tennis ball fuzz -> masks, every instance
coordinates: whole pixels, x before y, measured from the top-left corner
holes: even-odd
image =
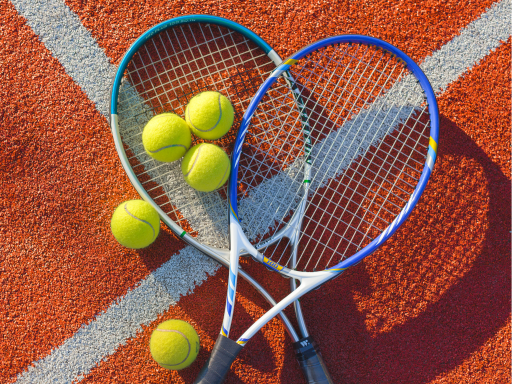
[[[142,141],[147,154],[158,161],[165,162],[171,162],[180,159],[190,147],[191,143],[191,134],[187,124],[182,118],[172,113],[162,113],[151,118],[144,128],[142,136]]]
[[[231,127],[234,121],[234,109],[228,98],[218,92],[210,91],[206,91],[194,96],[187,105],[185,112],[185,119],[193,133],[199,137],[208,140],[215,140],[225,135]]]
[[[119,243],[126,247],[133,249],[138,249],[147,247],[156,239],[159,233],[160,225],[160,219],[156,210],[148,203],[142,200],[129,200],[118,206],[114,212],[111,219],[111,229],[114,236]]]
[[[198,354],[200,347],[199,338],[197,333],[193,327],[185,321],[173,319],[162,322],[153,332],[150,339],[150,351],[153,358],[158,364],[164,368],[171,370],[180,370],[187,367],[194,362]]]
[[[187,152],[182,161],[181,169],[185,180],[191,187],[199,191],[208,192],[218,189],[227,181],[230,173],[230,160],[226,153],[219,147],[213,144],[207,143],[203,143],[193,147]]]

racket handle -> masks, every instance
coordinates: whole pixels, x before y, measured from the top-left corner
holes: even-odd
[[[223,382],[232,364],[243,347],[244,346],[238,344],[234,341],[220,334],[211,353],[210,357],[201,370],[194,384],[219,384]]]
[[[310,335],[307,337],[303,338],[293,344],[297,360],[302,370],[308,384],[333,384],[333,381],[328,371],[324,361],[320,353],[316,351],[316,344]]]

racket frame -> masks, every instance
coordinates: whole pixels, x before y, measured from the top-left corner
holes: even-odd
[[[230,222],[230,235],[231,241],[229,286],[221,335],[228,338],[233,315],[233,310],[236,294],[236,279],[239,249],[243,249],[259,262],[287,278],[291,278],[300,282],[299,287],[287,296],[252,325],[237,341],[238,345],[243,345],[260,329],[270,320],[292,303],[297,301],[301,296],[337,276],[350,267],[356,264],[379,248],[406,220],[419,200],[426,186],[436,160],[439,129],[439,113],[436,98],[428,79],[417,64],[402,51],[389,43],[376,38],[360,35],[343,35],[326,38],[309,45],[298,51],[283,62],[260,87],[253,98],[244,115],[237,137],[232,157],[232,166],[228,189],[230,210],[229,218]],[[243,233],[239,220],[237,207],[238,203],[237,196],[238,170],[243,143],[253,115],[263,97],[280,76],[288,71],[292,65],[312,52],[330,46],[343,43],[364,44],[383,48],[404,62],[406,67],[418,80],[424,92],[429,107],[430,123],[430,139],[425,164],[417,184],[407,203],[386,229],[367,245],[356,253],[325,270],[316,272],[303,272],[294,270],[279,264],[267,258],[252,245]],[[300,222],[297,216],[303,214],[303,209],[297,209],[291,218],[290,223]],[[288,232],[293,231],[290,224],[275,235],[284,238]],[[268,243],[274,243],[273,239]]]
[[[215,260],[225,267],[229,268],[229,250],[206,245],[199,242],[171,219],[153,200],[141,184],[131,166],[122,143],[123,143],[119,129],[117,110],[117,102],[122,79],[125,71],[136,52],[150,39],[165,30],[172,27],[194,23],[210,23],[223,26],[236,31],[240,33],[259,46],[277,66],[282,62],[281,58],[266,42],[253,32],[239,24],[223,18],[209,15],[186,15],[165,21],[155,26],[140,36],[129,48],[120,62],[112,86],[110,105],[110,121],[115,147],[123,167],[131,183],[143,200],[151,204],[158,213],[162,221],[178,236],[187,243]],[[244,278],[272,305],[276,305],[275,299],[254,279],[243,270]],[[287,331],[294,340],[300,339],[284,312],[281,317]]]

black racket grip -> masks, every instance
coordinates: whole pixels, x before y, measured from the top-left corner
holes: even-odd
[[[333,384],[333,381],[328,371],[324,361],[320,353],[317,352],[315,343],[311,336],[304,338],[293,344],[297,360],[302,370],[308,384]]]
[[[221,384],[229,371],[232,364],[243,347],[244,346],[238,344],[234,341],[220,334],[215,344],[210,357],[201,370],[194,384]]]

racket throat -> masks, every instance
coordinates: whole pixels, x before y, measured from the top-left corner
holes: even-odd
[[[301,231],[301,227],[305,209],[308,201],[304,198],[300,203],[298,207],[287,224],[270,238],[257,245],[258,249],[262,249],[267,247],[277,242],[283,238],[287,238],[295,248],[298,243],[300,238]]]
[[[315,273],[311,273],[309,277],[299,276],[291,271],[292,277],[303,280],[296,290],[287,295],[285,298],[267,312],[246,331],[238,340],[248,340],[266,324],[281,312],[289,305],[299,299],[305,294],[317,287],[321,285],[332,277],[332,273],[321,272]]]

